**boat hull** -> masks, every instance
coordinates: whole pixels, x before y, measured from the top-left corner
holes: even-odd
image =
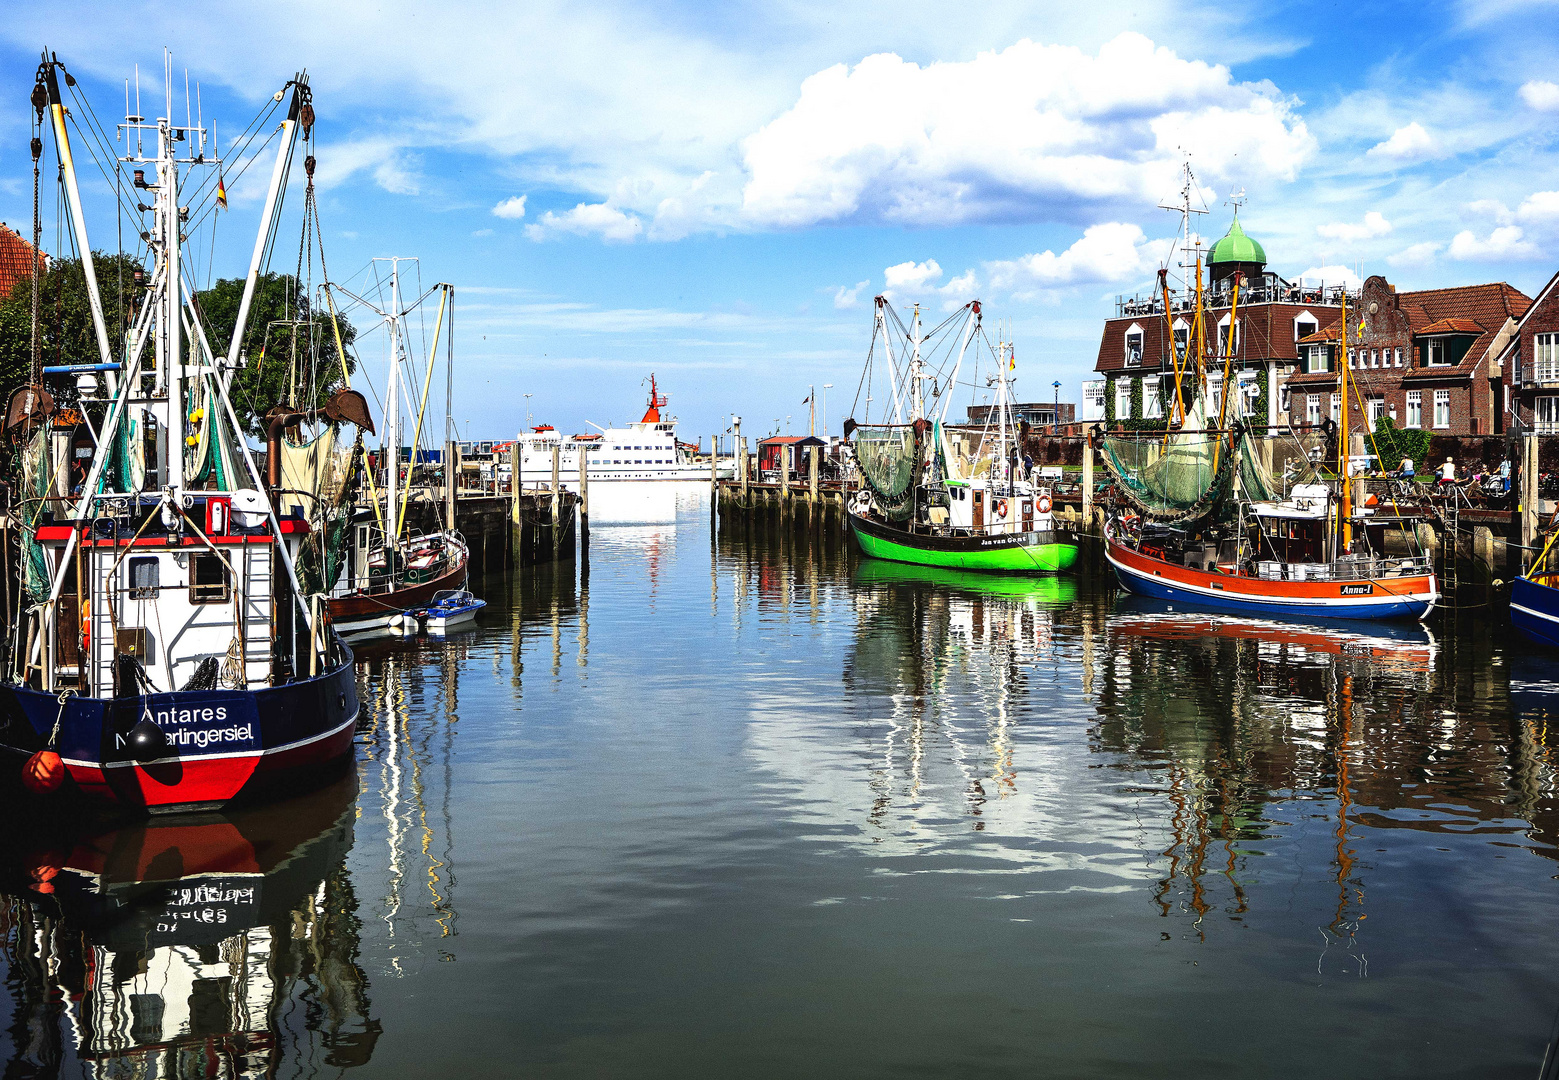
[[[55,747],[64,762],[70,788],[91,800],[154,813],[219,807],[269,789],[307,786],[338,771],[350,761],[359,706],[354,657],[343,645],[344,661],[323,675],[257,691],[222,690],[164,693],[116,699],[70,697],[63,707],[55,694],[12,685],[0,686],[0,746],[21,758],[46,747],[57,720],[61,730]],[[164,755],[147,762],[133,761],[126,748],[126,733],[148,712],[169,739]]]
[[[1513,579],[1510,606],[1510,617],[1513,626],[1530,641],[1546,648],[1559,650],[1559,589],[1541,584],[1523,576]]]
[[[1327,581],[1270,581],[1194,569],[1138,553],[1106,536],[1106,554],[1123,587],[1136,594],[1217,611],[1284,617],[1359,620],[1421,619],[1431,612],[1439,597],[1433,574],[1398,578]]]
[[[1063,529],[1023,534],[970,537],[914,535],[849,512],[850,528],[863,554],[873,558],[914,565],[1002,573],[1057,573],[1071,569],[1077,561],[1078,546],[1075,534]]]
[[[448,573],[432,581],[377,593],[354,593],[327,599],[326,605],[334,630],[343,637],[357,636],[391,629],[391,622],[406,611],[427,606],[438,592],[461,588],[467,578],[468,560],[462,556],[455,568]]]

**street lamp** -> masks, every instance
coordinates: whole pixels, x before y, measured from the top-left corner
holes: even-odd
[[[824,438],[827,439],[828,435],[828,415],[826,403],[827,399],[827,390],[831,388],[834,384],[823,384],[824,393],[823,398],[824,427]]]
[[[1055,393],[1053,423],[1058,429],[1060,424],[1059,401],[1059,390],[1062,384],[1059,380],[1053,382]]]
[[[530,400],[533,394],[529,393],[524,394],[527,404],[526,427],[528,430],[532,425],[532,417],[530,409]]]

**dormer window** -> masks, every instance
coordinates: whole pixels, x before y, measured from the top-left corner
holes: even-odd
[[[1182,358],[1186,356],[1189,346],[1189,326],[1184,319],[1176,319],[1173,325],[1173,330],[1176,354]]]
[[[1323,373],[1329,370],[1328,357],[1329,346],[1322,343],[1310,345],[1308,351],[1307,373]]]
[[[1448,366],[1449,362],[1445,338],[1430,338],[1427,343],[1427,366]]]
[[[1125,367],[1140,367],[1142,363],[1144,344],[1144,335],[1142,327],[1138,324],[1134,324],[1125,332],[1124,351]]]
[[[1232,339],[1230,333],[1231,317],[1226,315],[1219,321],[1217,329],[1218,337],[1215,350],[1217,355],[1238,356],[1240,349],[1241,339],[1239,319],[1235,319],[1232,323],[1233,330]]]
[[[1317,319],[1307,311],[1295,317],[1294,326],[1295,340],[1297,341],[1309,335],[1317,332],[1319,328]]]

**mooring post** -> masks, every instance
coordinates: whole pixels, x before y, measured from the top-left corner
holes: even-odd
[[[551,508],[552,523],[555,530],[559,526],[560,520],[560,488],[561,454],[560,446],[553,446],[552,451]]]
[[[452,533],[456,528],[456,507],[458,475],[457,447],[455,441],[446,441],[444,452],[445,492],[445,528]]]
[[[582,558],[588,559],[589,524],[589,504],[587,458],[586,448],[581,446],[578,451],[579,505],[579,515],[580,549]]]
[[[809,528],[817,524],[820,505],[819,501],[820,481],[820,473],[819,448],[815,446],[809,448],[809,461],[808,524]]]
[[[1531,561],[1535,556],[1533,550],[1537,536],[1539,485],[1539,452],[1538,437],[1535,433],[1524,436],[1521,469],[1520,511],[1521,515],[1521,549],[1520,565],[1523,570],[1530,568]]]
[[[1081,512],[1083,533],[1091,533],[1093,526],[1094,474],[1094,449],[1090,441],[1085,440],[1082,458],[1082,505]]]

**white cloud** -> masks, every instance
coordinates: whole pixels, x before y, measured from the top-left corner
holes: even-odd
[[[1370,211],[1365,214],[1362,223],[1335,222],[1317,226],[1318,235],[1347,243],[1383,236],[1392,231],[1392,225],[1379,211]]]
[[[1559,220],[1559,191],[1535,192],[1521,203],[1515,214],[1516,221],[1531,224],[1544,223]]]
[[[1543,80],[1533,80],[1521,85],[1519,95],[1528,107],[1541,111],[1559,111],[1559,84]]]
[[[525,218],[527,195],[511,197],[496,204],[491,211],[493,215],[503,219],[516,220]]]
[[[494,230],[490,228],[483,228],[472,232],[472,237],[485,237],[494,235]]]
[[[1148,241],[1140,227],[1130,223],[1111,222],[1092,226],[1075,242],[1059,255],[1050,250],[1013,260],[989,262],[984,265],[993,288],[1011,292],[1020,297],[1030,296],[1038,290],[1089,284],[1126,281],[1140,276],[1154,266],[1168,243]]]
[[[934,282],[941,278],[943,270],[933,258],[920,263],[909,261],[886,268],[884,272],[884,293],[890,295],[916,294],[928,291]]]
[[[580,204],[564,213],[544,212],[537,223],[526,227],[527,237],[538,242],[563,233],[585,236],[596,236],[608,243],[630,243],[640,238],[644,231],[643,223],[638,217],[606,204]]]
[[[1342,265],[1325,265],[1308,268],[1297,277],[1307,285],[1345,285],[1350,288],[1362,287],[1363,281],[1353,269]]]
[[[1442,248],[1440,244],[1433,242],[1424,242],[1412,245],[1393,255],[1387,257],[1386,261],[1394,267],[1416,268],[1426,266],[1433,262],[1435,255]]]
[[[1413,121],[1397,130],[1387,139],[1370,148],[1365,156],[1393,165],[1406,165],[1425,160],[1436,155],[1438,147],[1435,140],[1420,123]]]
[[[836,309],[848,309],[857,306],[859,293],[870,285],[869,279],[857,283],[854,287],[839,287],[835,294],[833,304]]]
[[[1235,83],[1226,68],[1181,58],[1137,33],[1123,33],[1091,55],[1078,48],[1022,41],[1002,51],[982,52],[970,61],[917,64],[887,53],[868,56],[852,68],[837,64],[806,79],[792,108],[745,140],[742,215],[748,225],[794,227],[826,222],[867,221],[936,225],[972,221],[1052,220],[1074,216],[1078,204],[1151,203],[1173,186],[1183,151],[1192,151],[1204,181],[1243,176],[1292,178],[1316,146],[1290,102],[1269,85]]]
[[[1449,250],[1450,257],[1460,260],[1489,261],[1503,259],[1522,259],[1534,257],[1538,254],[1537,246],[1524,239],[1522,227],[1514,225],[1506,225],[1494,229],[1486,239],[1479,239],[1470,229],[1459,232],[1452,240]]]

